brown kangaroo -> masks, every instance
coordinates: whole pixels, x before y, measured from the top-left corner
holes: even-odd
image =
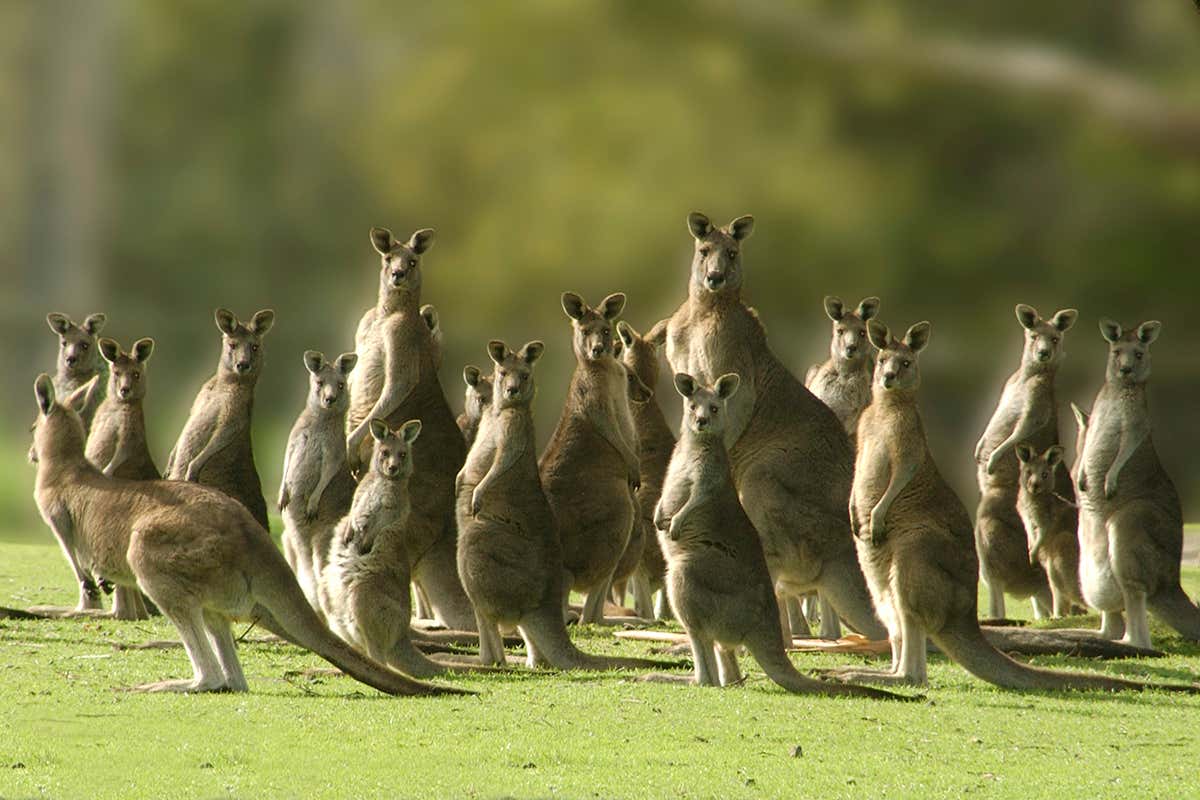
[[[484,375],[477,366],[469,365],[464,368],[463,376],[466,386],[464,400],[464,412],[457,417],[458,428],[462,431],[468,450],[473,443],[480,423],[492,398],[492,377]]]
[[[85,318],[82,324],[77,324],[64,314],[53,312],[46,317],[50,329],[60,338],[56,372],[53,380],[57,394],[64,396],[89,383],[97,374],[101,377],[94,385],[95,389],[92,395],[87,398],[82,415],[86,429],[90,430],[92,420],[97,409],[104,398],[108,383],[106,374],[108,365],[99,357],[97,338],[106,321],[106,315],[102,313],[91,314]]]
[[[1072,614],[1072,604],[1083,606],[1079,575],[1080,554],[1077,533],[1077,510],[1073,502],[1055,491],[1056,470],[1062,463],[1063,447],[1054,444],[1041,454],[1025,442],[1016,447],[1016,453],[1021,465],[1017,507],[1028,537],[1029,560],[1039,562],[1048,576],[1053,600],[1053,616],[1060,617]]]

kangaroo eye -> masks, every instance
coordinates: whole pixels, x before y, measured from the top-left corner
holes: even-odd
[[[522,374],[519,376],[521,382],[525,382],[528,378],[528,374]]]
[[[841,335],[845,333],[845,329],[841,327],[840,327],[836,329],[836,334]]]
[[[254,352],[258,352],[261,346],[257,344],[253,344],[252,347],[252,351]]]
[[[602,330],[602,336],[607,339],[611,337],[611,330],[607,327]]]
[[[60,339],[60,345],[64,347],[67,346],[67,340],[63,337],[61,338]]]
[[[707,247],[701,247],[699,250],[699,254],[703,257],[707,257],[711,252],[711,248]]]
[[[317,386],[323,388],[325,385],[325,381],[323,380],[318,380],[317,382]]]
[[[338,385],[338,389],[340,390],[345,388],[345,383],[343,382],[339,382]]]
[[[902,365],[905,369],[911,366],[911,361],[906,359],[902,361]]]
[[[719,406],[714,404],[710,406],[710,411],[714,414],[719,413]]]
[[[1135,353],[1135,357],[1139,360],[1143,359],[1144,354],[1140,351]]]
[[[408,262],[408,266],[410,267],[414,267],[418,264],[416,259],[409,259]]]
[[[399,460],[404,461],[407,457],[407,452],[400,452],[397,456]]]
[[[89,347],[89,343],[85,342],[81,342],[80,349],[83,351],[87,351]],[[1139,356],[1140,358],[1140,353]]]
[[[1052,337],[1052,344],[1058,344],[1059,342],[1059,337],[1055,336],[1056,337]]]
[[[734,259],[738,256],[738,251],[734,249],[728,249],[727,253],[728,258]]]
[[[858,334],[860,338],[862,338],[866,336],[866,330],[860,330]]]
[[[236,347],[235,343],[231,342],[230,342],[228,346],[229,351],[233,351],[237,348]]]
[[[140,372],[136,371],[132,373],[132,375],[133,379],[137,380],[141,378]]]
[[[696,410],[697,406],[695,402],[689,402],[689,409],[693,411]]]

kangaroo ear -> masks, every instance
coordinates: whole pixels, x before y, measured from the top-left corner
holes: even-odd
[[[85,384],[76,389],[65,399],[64,404],[76,411],[77,413],[81,413],[88,403],[99,383],[99,375],[95,375]]]
[[[1061,332],[1069,330],[1076,322],[1079,312],[1075,309],[1064,309],[1057,311],[1050,323]]]
[[[358,361],[358,355],[354,352],[350,352],[339,355],[336,362],[336,366],[339,372],[343,375],[348,375],[354,368]]]
[[[391,250],[395,243],[391,233],[387,228],[373,227],[370,231],[370,240],[375,250],[382,255],[387,255]]]
[[[1137,328],[1136,335],[1139,341],[1147,345],[1151,344],[1158,338],[1161,328],[1161,322],[1157,321],[1148,321],[1143,323]]]
[[[1017,304],[1015,308],[1015,315],[1022,327],[1029,329],[1033,329],[1039,318],[1037,310],[1031,306],[1026,304]]]
[[[152,338],[146,337],[135,342],[132,350],[132,354],[136,361],[144,364],[149,360],[154,350],[155,342]]]
[[[740,241],[747,239],[752,235],[754,228],[754,218],[750,215],[745,215],[737,218],[732,221],[729,226],[729,230],[731,235],[735,240]]]
[[[585,312],[587,307],[582,298],[577,294],[570,292],[565,292],[562,296],[561,300],[564,311],[569,318],[577,321],[581,319]]]
[[[227,335],[232,335],[235,331],[238,325],[238,321],[234,314],[226,309],[222,308],[218,308],[215,312],[215,319],[218,329]]]
[[[858,316],[865,322],[875,317],[878,313],[880,305],[880,298],[873,296],[862,300],[858,307],[857,312]]]
[[[823,301],[825,310],[828,317],[835,322],[841,320],[844,315],[844,308],[842,300],[835,296],[826,296]]]
[[[505,343],[499,340],[491,340],[487,347],[489,355],[495,364],[499,364],[503,362],[507,349]]]
[[[702,239],[709,235],[713,230],[713,226],[708,217],[700,212],[691,212],[687,218],[687,223],[690,231],[695,239]]]
[[[1063,447],[1059,445],[1054,445],[1047,449],[1045,456],[1048,464],[1053,470],[1061,461],[1064,451]]]
[[[118,343],[114,340],[110,338],[105,337],[98,340],[98,347],[101,354],[105,361],[111,364],[118,358],[120,351]]]
[[[889,343],[890,333],[889,328],[876,320],[870,320],[867,325],[868,337],[872,345],[878,350],[882,350],[886,349]]]
[[[635,372],[626,365],[621,365],[625,368],[630,399],[638,403],[644,403],[652,399],[654,393],[652,389],[645,384]]]
[[[669,319],[663,319],[656,323],[647,333],[642,339],[656,348],[660,348],[665,344],[669,323]]]
[[[632,348],[637,336],[636,332],[626,321],[619,321],[616,326],[617,332],[622,344],[627,348]]]
[[[524,345],[518,353],[518,355],[527,365],[533,365],[540,358],[544,351],[544,343],[539,340],[534,340]]]
[[[52,312],[47,315],[46,320],[51,330],[55,333],[61,335],[66,333],[70,328],[72,323],[66,315],[56,312]]]
[[[1029,443],[1020,443],[1015,448],[1015,452],[1018,459],[1021,463],[1028,463],[1033,460],[1036,456],[1034,449]]]
[[[903,343],[915,353],[919,352],[926,347],[929,341],[931,333],[931,323],[927,321],[923,321],[915,324],[907,330]]]
[[[372,437],[377,441],[383,442],[389,436],[391,432],[386,422],[378,418],[374,418],[369,421],[369,430]]]
[[[715,387],[718,397],[727,400],[736,393],[740,385],[740,376],[735,373],[728,373],[717,379]]]
[[[696,392],[697,388],[695,379],[691,376],[685,373],[676,373],[673,379],[674,385],[678,393],[685,398],[689,398]]]
[[[264,336],[272,328],[275,321],[275,313],[273,310],[265,309],[257,312],[253,317],[249,327],[254,334],[260,337]]]
[[[1103,338],[1110,343],[1115,343],[1120,339],[1123,333],[1121,326],[1116,322],[1107,318],[1102,318],[1099,323],[1100,330]]]
[[[303,355],[304,365],[309,372],[315,375],[322,369],[325,364],[325,358],[322,352],[311,350],[306,350]]]
[[[40,412],[43,416],[49,413],[55,402],[55,390],[51,379],[47,374],[43,373],[36,378],[34,386],[35,392],[35,398]]]
[[[106,315],[102,313],[95,313],[86,317],[81,327],[87,333],[92,336],[96,336],[104,326],[106,322]]]
[[[608,320],[612,320],[619,316],[626,304],[626,294],[618,292],[610,295],[603,300],[601,308],[603,317]]]
[[[422,422],[418,419],[413,419],[404,423],[399,430],[399,434],[406,443],[411,445],[418,437],[422,428]]]
[[[439,317],[435,307],[431,304],[426,304],[420,308],[420,315],[431,332],[436,330],[439,325]]]
[[[415,231],[410,238],[408,245],[411,250],[418,255],[422,254],[431,248],[434,242],[435,234],[434,229],[428,228]]]
[[[1070,405],[1078,427],[1081,430],[1085,430],[1090,419],[1090,415],[1073,402]]]
[[[473,388],[478,386],[482,375],[481,371],[477,366],[471,365],[467,365],[463,371],[463,378],[466,385]]]

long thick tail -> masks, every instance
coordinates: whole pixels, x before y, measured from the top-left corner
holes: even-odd
[[[531,638],[536,648],[551,666],[563,670],[576,669],[601,671],[624,669],[659,669],[685,665],[650,659],[626,657],[597,656],[581,652],[570,639],[563,622],[561,607],[555,603],[546,605],[522,619],[520,626]]]
[[[473,663],[461,657],[457,659],[451,657],[443,660],[433,660],[415,646],[411,640],[406,638],[398,642],[386,658],[389,665],[405,674],[420,678],[438,677],[451,672],[501,672],[499,668],[479,664],[477,658]]]
[[[753,641],[747,641],[747,647],[769,678],[787,691],[797,694],[815,694],[831,696],[846,696],[876,699],[911,701],[920,699],[919,695],[907,696],[869,687],[816,680],[805,676],[798,672],[782,648],[780,637],[776,636],[773,641]]]
[[[1172,587],[1147,600],[1148,609],[1187,639],[1191,641],[1200,641],[1200,609],[1188,597],[1179,584]]]
[[[1157,690],[1200,694],[1200,685],[1148,683],[1092,674],[1061,672],[1032,667],[1015,661],[994,648],[987,640],[973,619],[944,629],[931,638],[946,655],[978,678],[1004,688],[1028,690],[1084,690],[1129,691]]]

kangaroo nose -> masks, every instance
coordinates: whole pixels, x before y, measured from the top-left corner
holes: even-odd
[[[591,353],[593,357],[598,357],[603,354],[604,349],[602,344],[594,344],[591,348]]]
[[[66,359],[66,363],[69,365],[74,365],[77,361],[77,357],[73,355],[69,355]]]
[[[236,368],[239,373],[245,373],[249,371],[251,367],[250,362],[245,360],[236,362]]]
[[[505,387],[505,395],[510,398],[518,396],[518,388],[513,386]]]
[[[896,376],[894,372],[890,371],[886,371],[883,376],[885,383],[890,383],[895,380]]]
[[[715,289],[721,286],[725,280],[725,276],[718,273],[707,273],[705,281],[708,288]]]
[[[1133,371],[1133,366],[1124,365],[1126,366],[1121,366],[1120,371],[1121,375],[1130,375]]]
[[[122,386],[119,390],[120,397],[127,397],[130,393],[130,389],[126,386]]]
[[[1039,360],[1044,361],[1049,359],[1051,354],[1050,351],[1043,349],[1039,349],[1037,353]]]
[[[709,422],[708,417],[698,417],[696,420],[696,425],[698,429],[703,429],[707,427]]]
[[[851,344],[846,347],[846,351],[847,355],[854,356],[857,352],[858,348],[856,344]]]

